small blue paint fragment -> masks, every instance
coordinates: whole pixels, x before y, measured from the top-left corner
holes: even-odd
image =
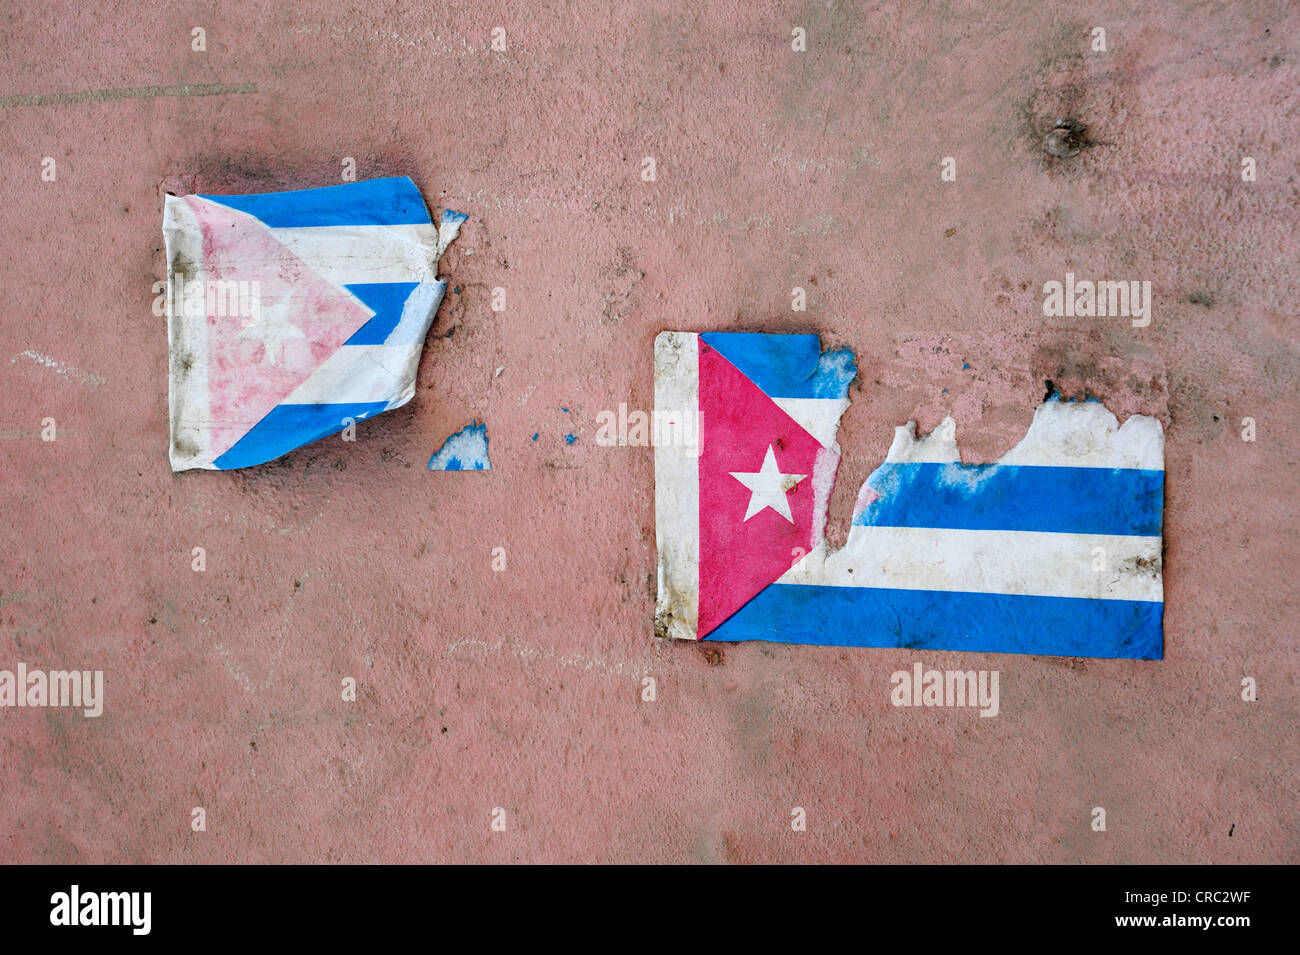
[[[577,435],[573,434],[566,434],[564,437],[565,443],[571,445],[575,443],[577,439]]]
[[[570,409],[566,407],[562,407],[561,410],[565,413],[570,413]]]
[[[458,285],[453,288],[454,294],[459,295],[461,294],[461,289]]]
[[[446,209],[442,218],[440,224],[463,223],[469,218],[467,214],[461,213],[450,209]]]
[[[963,363],[963,370],[968,370],[971,366],[967,363]]]
[[[538,433],[534,433],[531,439],[534,443],[538,440],[540,432],[536,432]]]
[[[488,439],[486,433],[486,425],[476,421],[447,439],[442,446],[431,458],[428,464],[428,470],[458,471],[467,470],[492,470],[488,454]]]

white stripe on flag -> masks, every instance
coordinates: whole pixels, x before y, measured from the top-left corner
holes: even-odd
[[[883,588],[1162,602],[1161,538],[1015,531],[853,526],[845,548],[826,558],[824,545],[806,556],[778,581],[784,584]]]
[[[423,346],[421,342],[413,344],[389,345],[342,345],[333,353],[281,403],[298,404],[363,403],[389,401],[390,409],[406,403],[413,396],[415,376]]]
[[[432,224],[377,226],[330,226],[270,229],[271,234],[324,278],[337,285],[436,281],[439,234]]]

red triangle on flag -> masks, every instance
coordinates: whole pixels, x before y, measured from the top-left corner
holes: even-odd
[[[701,339],[699,358],[700,459],[699,464],[699,601],[697,638],[703,638],[784,573],[812,548],[814,513],[813,469],[822,445],[744,374]],[[790,521],[772,505],[746,516],[752,506],[774,498],[758,496],[732,473],[754,474],[762,471],[770,448],[781,476],[804,475],[785,495]]]
[[[256,283],[257,321],[226,306],[214,308],[215,300],[208,303],[206,321],[212,457],[220,457],[295,389],[371,318],[371,312],[347,292],[327,280],[275,238],[266,225],[249,214],[194,196],[186,197],[201,227],[203,244],[203,265],[209,281]]]

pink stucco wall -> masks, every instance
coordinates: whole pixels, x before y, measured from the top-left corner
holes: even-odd
[[[192,6],[13,2],[0,7],[0,98],[201,83],[255,84],[255,93],[90,98],[0,107],[0,665],[106,670],[106,713],[96,720],[61,710],[0,710],[0,861],[880,861],[1227,862],[1300,860],[1296,807],[1297,543],[1296,108],[1300,8],[1283,2],[811,4],[578,4],[545,11],[488,0],[429,5],[234,2]],[[842,541],[856,492],[907,418],[931,429],[951,408],[968,461],[996,458],[1024,432],[1047,379],[1102,396],[1117,413],[1157,413],[1167,425],[1166,657],[1161,663],[743,645],[664,644],[653,638],[654,540],[651,450],[595,445],[598,411],[651,405],[651,339],[660,329],[820,330],[827,344],[852,346],[863,370],[839,435],[845,458],[831,503],[830,536]],[[361,176],[411,175],[431,203],[470,214],[443,267],[460,291],[443,302],[411,405],[275,463],[241,472],[172,474],[167,467],[166,334],[149,305],[163,269],[161,191],[249,192],[332,184],[349,155]],[[889,674],[914,662],[1001,671],[1001,715],[890,707]],[[1065,274],[1153,281],[1153,323],[1042,318],[1041,285]],[[475,417],[489,424],[491,474],[428,473],[422,467],[442,439]],[[1068,161],[1043,156],[1040,136],[1061,115],[1082,118],[1099,144]],[[808,289],[808,312],[790,312],[792,286]],[[1258,680],[1259,701],[1240,701],[1242,677]],[[1091,807],[1106,807],[1107,832],[1090,831]],[[939,181],[943,156],[956,158],[957,182]],[[1108,52],[1088,49],[1094,26],[1106,28]],[[1241,182],[1241,157],[1257,160],[1258,181]],[[808,831],[791,831],[791,807],[807,809]],[[346,676],[361,685],[357,703],[339,699]],[[488,49],[494,26],[506,28],[507,52]],[[792,27],[807,29],[807,52],[790,50]],[[492,807],[507,810],[507,831],[489,830]],[[656,678],[657,700],[640,701],[642,676]],[[194,806],[207,809],[207,832],[190,831]],[[190,50],[193,26],[206,29],[207,53]],[[642,157],[656,158],[657,181],[641,181]],[[492,288],[506,288],[506,311],[489,309]],[[1245,416],[1257,421],[1258,441],[1240,440]],[[40,440],[44,417],[57,420],[57,441]],[[41,181],[42,158],[56,159],[57,180]]]

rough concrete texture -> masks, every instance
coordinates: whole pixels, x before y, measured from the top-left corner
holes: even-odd
[[[103,668],[107,700],[100,719],[56,709],[0,710],[0,859],[27,862],[504,861],[1297,862],[1297,818],[1296,221],[1300,8],[1283,0],[1231,3],[647,4],[536,9],[483,0],[434,7],[379,4],[39,4],[23,0],[0,8],[0,274],[5,296],[0,342],[0,667]],[[663,642],[652,637],[654,537],[651,449],[596,446],[598,411],[652,405],[652,337],[663,329],[821,331],[826,346],[851,346],[863,370],[839,435],[845,458],[831,502],[830,535],[841,543],[857,491],[909,417],[928,431],[951,409],[967,461],[995,459],[1021,436],[1050,378],[1068,393],[1091,390],[1119,414],[1157,413],[1167,425],[1166,660],[1147,662]],[[470,214],[443,266],[451,281],[409,405],[267,466],[230,473],[168,471],[165,322],[151,314],[152,283],[163,277],[162,192],[247,192],[335,184],[348,155],[362,178],[410,174],[433,206]],[[891,707],[889,675],[919,659],[928,666],[1000,670],[1002,713]],[[1152,281],[1153,320],[1043,318],[1041,287],[1065,275]],[[472,419],[487,422],[495,471],[431,474],[423,464],[448,435]],[[255,92],[74,97],[13,101],[10,97],[209,83],[254,85]],[[1069,160],[1044,155],[1042,137],[1060,116],[1079,117],[1096,143]],[[1105,27],[1108,52],[1089,50],[1091,27]],[[808,289],[808,311],[791,312],[792,287]],[[1242,677],[1258,680],[1258,702],[1240,700]],[[940,182],[942,157],[956,158],[957,182]],[[807,809],[807,832],[791,831],[791,807]],[[1092,807],[1107,809],[1107,832],[1090,830]],[[1258,181],[1242,182],[1241,157],[1257,160]],[[657,700],[641,702],[642,676],[656,678]],[[792,27],[807,30],[807,52],[791,51]],[[191,51],[193,26],[206,29],[207,52]],[[507,831],[490,831],[492,808],[506,809]],[[355,704],[340,699],[347,676],[360,682]],[[506,28],[507,51],[489,49],[495,26]],[[656,182],[641,181],[644,156],[656,158]],[[207,809],[207,831],[190,829],[195,806]],[[42,158],[56,159],[57,180],[42,182]],[[206,571],[191,570],[192,548],[206,548]]]

